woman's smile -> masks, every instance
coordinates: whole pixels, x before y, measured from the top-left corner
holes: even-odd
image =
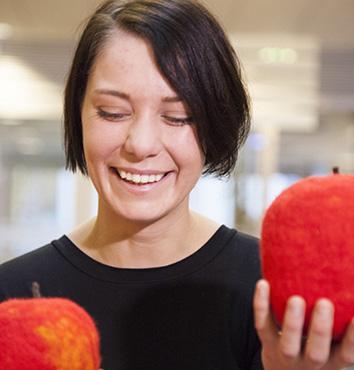
[[[119,182],[119,186],[124,186],[126,190],[133,192],[143,193],[145,194],[156,189],[165,182],[169,176],[172,172],[172,171],[161,173],[157,171],[153,171],[149,170],[145,171],[123,170],[117,168],[111,167],[110,169],[113,175]]]

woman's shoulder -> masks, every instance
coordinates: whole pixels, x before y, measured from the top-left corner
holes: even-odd
[[[41,278],[50,277],[59,261],[58,253],[52,242],[5,262],[0,265],[0,301],[11,296],[30,296],[31,292],[31,284]]]
[[[24,254],[20,255],[0,264],[0,276],[8,272],[15,271],[20,274],[24,266],[30,266],[34,267],[39,264],[45,259],[47,258],[48,254],[50,255],[52,247],[51,243],[47,244]]]
[[[234,253],[246,255],[252,255],[259,256],[259,238],[255,236],[238,230],[238,229],[226,226],[227,225],[222,225],[218,230],[218,234],[226,240],[226,244]]]
[[[19,274],[26,268],[30,267],[35,268],[43,264],[44,263],[48,263],[52,254],[54,250],[52,243],[48,243],[24,254],[20,255],[0,264],[0,277],[12,272]]]
[[[259,254],[259,238],[253,235],[245,233],[241,231],[235,229],[235,236],[234,241],[236,249],[237,247],[240,251],[244,252],[248,252],[248,254],[254,254],[258,256]]]
[[[254,269],[259,270],[260,259],[259,254],[259,240],[257,237],[238,230],[238,229],[224,225],[217,224],[216,222],[198,214],[200,229],[202,229],[207,242],[203,245],[209,250],[214,251],[212,252],[218,251],[219,257],[218,259],[224,259],[228,264],[233,265],[248,266],[248,268],[254,267]]]
[[[247,282],[252,285],[261,277],[261,268],[259,246],[259,239],[256,237],[229,227],[222,225],[218,231],[219,237],[217,241],[215,238],[215,243],[222,243],[223,245],[216,262],[222,265],[224,274],[231,276],[233,280],[240,282]]]
[[[254,250],[258,250],[259,244],[259,239],[255,236],[243,232],[233,227],[230,227],[223,224],[218,223],[213,220],[195,212],[193,213],[198,221],[200,228],[204,233],[206,235],[208,235],[208,239],[212,236],[217,232],[221,236],[228,238],[230,243],[236,245],[241,248],[251,248]]]

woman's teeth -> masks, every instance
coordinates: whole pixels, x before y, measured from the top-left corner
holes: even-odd
[[[164,175],[165,174],[159,174],[153,175],[155,174],[150,175],[146,175],[134,174],[120,170],[116,170],[121,178],[130,182],[132,182],[136,184],[141,184],[152,183],[160,181]]]

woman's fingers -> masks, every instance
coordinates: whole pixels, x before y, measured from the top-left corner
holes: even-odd
[[[282,325],[282,334],[280,340],[279,348],[282,355],[284,357],[290,361],[294,361],[298,360],[301,350],[302,336],[305,313],[305,301],[299,296],[291,296],[287,302],[287,305]]]
[[[345,365],[345,366],[352,365],[354,364],[354,320],[353,318],[350,324],[347,329],[346,334],[344,338],[342,343],[340,352],[341,354],[341,359]]]
[[[333,326],[334,310],[333,304],[328,299],[321,299],[316,302],[312,315],[304,355],[305,362],[312,368],[320,368],[328,361],[331,350],[332,330]]]
[[[335,368],[340,369],[347,367],[354,364],[354,317],[346,330],[346,333],[340,344],[336,348],[332,359],[329,364],[329,369]]]
[[[278,332],[273,320],[270,309],[270,304],[269,300],[270,290],[269,285],[267,281],[262,279],[257,282],[255,292],[253,306],[254,304],[255,322],[255,326],[261,341],[263,349],[272,348],[277,345],[278,336]]]
[[[305,348],[302,351],[302,335],[305,316],[305,300],[299,296],[292,296],[288,301],[282,325],[282,331],[280,336],[274,321],[270,309],[270,288],[267,280],[261,280],[257,282],[254,298],[255,325],[263,347],[263,356],[264,365],[270,365],[266,368],[283,369],[309,369],[338,370],[354,364],[354,317],[348,328],[345,336],[340,344],[336,347],[331,347],[334,316],[334,305],[327,299],[321,299],[316,302],[312,315]]]

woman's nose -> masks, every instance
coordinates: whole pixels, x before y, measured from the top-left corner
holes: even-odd
[[[129,126],[124,146],[126,153],[133,157],[137,160],[141,160],[145,158],[156,156],[160,152],[162,145],[160,128],[158,119],[147,114],[142,116],[133,118]]]

